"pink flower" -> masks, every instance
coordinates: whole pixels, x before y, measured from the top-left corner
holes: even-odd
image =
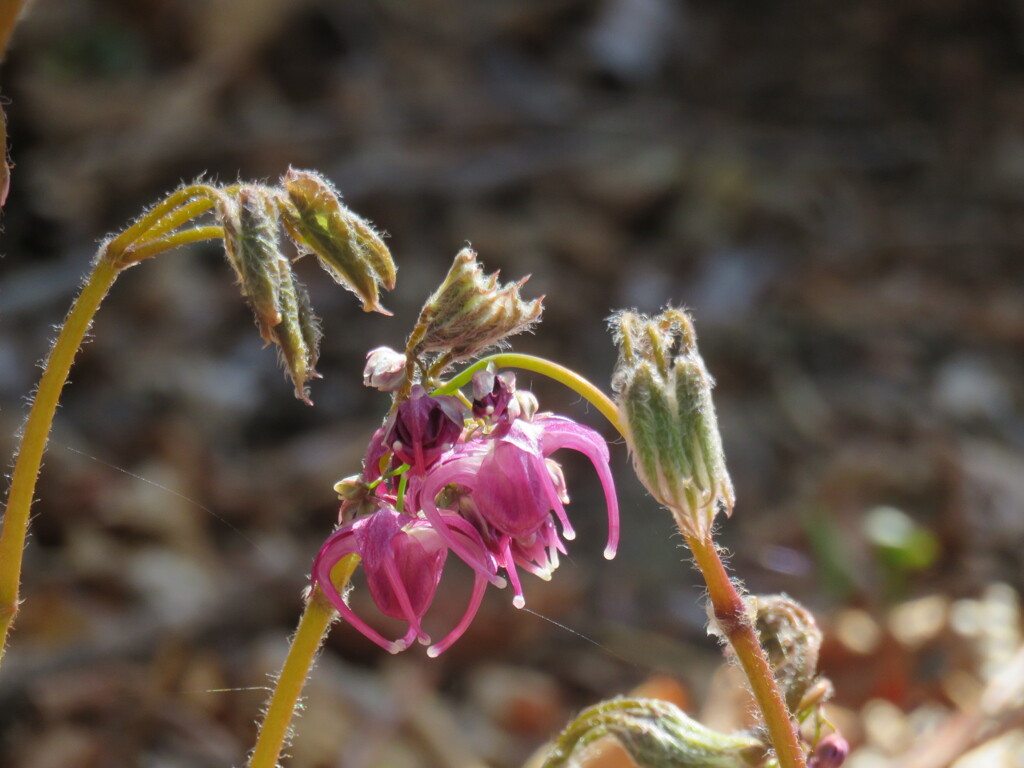
[[[561,448],[572,448],[586,455],[595,467],[604,490],[609,518],[609,537],[604,556],[614,558],[619,534],[618,508],[610,469],[607,444],[597,432],[563,417],[544,414],[531,422],[516,418],[502,434],[478,435],[459,444],[427,473],[414,492],[420,508],[454,552],[481,575],[496,583],[500,580],[494,565],[507,571],[515,593],[513,604],[521,608],[525,603],[516,565],[547,579],[558,563],[558,552],[566,552],[552,518],[559,520],[565,540],[575,536],[563,504],[564,484],[557,464],[552,468],[547,457]],[[444,524],[444,516],[436,503],[439,492],[452,484],[462,492],[457,511],[474,523],[493,558],[493,562],[463,544]]]
[[[495,426],[503,426],[519,416],[519,408],[515,398],[515,374],[509,371],[497,373],[489,369],[483,369],[474,374],[472,380],[472,390],[473,394],[472,409],[473,416]]]
[[[392,451],[399,460],[410,465],[414,474],[421,474],[432,466],[443,453],[451,449],[458,440],[463,430],[463,407],[455,396],[431,396],[419,384],[412,388],[409,399],[400,404],[384,428],[383,442],[386,449]]]
[[[481,371],[473,379],[474,398],[472,418],[454,396],[430,396],[422,386],[413,386],[410,396],[372,436],[361,474],[336,485],[342,498],[342,524],[352,515],[362,516],[344,525],[328,539],[313,565],[313,580],[346,620],[376,644],[395,654],[417,641],[431,643],[421,624],[437,590],[449,549],[474,570],[475,582],[465,615],[444,639],[427,650],[436,657],[462,635],[478,609],[487,580],[502,589],[507,583],[500,572],[505,571],[514,591],[513,605],[525,606],[519,568],[548,580],[566,551],[564,541],[575,537],[564,505],[569,501],[562,469],[550,456],[564,447],[586,454],[596,469],[605,493],[610,531],[604,556],[613,557],[618,544],[619,520],[607,444],[596,431],[551,414],[536,415],[536,400],[527,392],[517,392],[512,374]],[[406,622],[408,631],[398,640],[388,640],[353,613],[329,577],[339,560],[353,554],[360,556],[371,596],[383,615]]]
[[[479,535],[472,525],[455,515],[439,513],[432,522],[399,513],[393,509],[383,506],[370,515],[359,519],[334,532],[321,549],[313,565],[313,579],[343,618],[368,638],[389,652],[396,653],[407,649],[416,638],[425,645],[431,642],[421,623],[431,604],[440,581],[450,542],[454,541],[470,556],[486,563],[488,556]],[[402,638],[392,641],[386,639],[354,613],[330,578],[331,571],[342,558],[351,554],[360,555],[369,591],[380,611],[387,616],[407,622],[408,630]],[[480,573],[476,573],[474,586],[466,612],[453,630],[442,641],[428,648],[428,655],[437,656],[463,634],[478,610],[486,584]]]

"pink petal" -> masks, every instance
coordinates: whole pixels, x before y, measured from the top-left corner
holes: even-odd
[[[397,653],[409,646],[401,641],[389,641],[358,617],[349,607],[331,580],[331,570],[342,558],[350,554],[358,554],[355,547],[355,542],[350,530],[342,529],[331,536],[316,558],[313,568],[313,580],[338,612],[347,622],[369,639],[390,653]]]
[[[604,492],[608,511],[609,525],[609,535],[604,554],[606,559],[612,559],[616,552],[620,534],[619,512],[612,474],[609,465],[609,453],[606,441],[596,431],[561,417],[550,416],[539,419],[534,423],[543,425],[541,444],[545,457],[562,448],[571,448],[587,456],[596,470]]]

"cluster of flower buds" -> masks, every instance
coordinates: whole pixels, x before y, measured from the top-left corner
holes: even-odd
[[[520,295],[520,289],[529,277],[514,283],[499,285],[497,272],[485,276],[473,250],[466,248],[457,254],[447,276],[439,288],[430,296],[422,309],[416,325],[408,341],[406,353],[410,359],[436,353],[445,364],[475,357],[488,348],[500,345],[509,337],[530,329],[541,317],[543,296],[526,302]]]
[[[826,696],[817,692],[816,685],[819,681],[818,662],[823,635],[810,611],[786,594],[750,596],[745,599],[755,619],[755,626],[788,708],[802,720],[809,708],[821,704]]]
[[[654,317],[624,311],[613,316],[610,322],[619,350],[619,359],[612,383],[628,437],[637,476],[656,500],[672,512],[681,531],[686,535],[702,537],[708,534],[719,511],[731,514],[734,503],[733,488],[725,464],[711,392],[713,382],[697,349],[695,333],[689,315],[683,310],[669,309]]]
[[[831,725],[823,714],[823,706],[833,695],[833,685],[829,679],[819,675],[818,664],[823,635],[810,611],[792,598],[784,594],[749,596],[746,600],[760,639],[788,709],[799,722],[812,724],[814,733],[820,733],[823,725]],[[844,763],[850,747],[840,733],[835,732],[817,741],[808,760],[808,768],[838,768]]]
[[[547,580],[574,534],[564,507],[568,500],[563,472],[550,455],[566,447],[589,457],[603,486],[609,516],[609,535],[605,556],[614,557],[619,533],[618,511],[606,442],[598,433],[567,418],[537,412],[536,400],[527,392],[516,390],[513,374],[483,370],[474,374],[471,408],[455,396],[431,394],[416,384],[370,441],[361,476],[345,479],[337,487],[343,499],[340,528],[331,535],[314,562],[312,578],[345,619],[377,644],[393,653],[406,649],[416,640],[428,645],[431,641],[421,624],[438,586],[448,553],[452,552],[474,571],[475,583],[466,613],[447,636],[427,650],[433,657],[444,651],[465,631],[477,610],[487,582],[502,588],[511,581],[516,607],[525,605],[519,568]],[[370,593],[381,613],[409,625],[404,637],[389,641],[352,611],[330,577],[339,560],[354,553],[360,557]]]
[[[306,383],[317,376],[315,369],[321,335],[318,319],[312,311],[306,290],[293,273],[291,259],[281,251],[282,224],[300,255],[312,252],[336,281],[353,291],[362,300],[364,310],[391,314],[379,304],[379,285],[389,290],[395,286],[395,267],[387,247],[368,223],[342,205],[330,183],[317,173],[290,169],[278,186],[249,185],[221,188],[196,185],[197,195],[204,194],[214,200],[214,214],[222,228],[226,255],[253,310],[263,340],[277,345],[299,398],[309,403]]]
[[[615,739],[639,768],[750,768],[763,764],[767,749],[762,742],[749,733],[724,734],[702,725],[671,703],[655,699],[620,698],[600,703],[582,712],[561,734],[546,757],[543,768],[560,768],[577,765],[577,758],[596,742],[607,737]]]
[[[542,768],[563,768],[580,764],[579,760],[595,742],[611,737],[620,745],[639,768],[748,768],[777,765],[759,731],[748,731],[726,734],[712,729],[693,719],[673,704],[657,699],[635,698],[616,698],[593,706],[585,710],[565,728],[547,753]],[[841,768],[849,753],[849,745],[841,735],[834,733],[820,739],[811,751],[807,764],[808,768]]]

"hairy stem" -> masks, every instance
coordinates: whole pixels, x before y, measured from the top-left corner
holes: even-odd
[[[138,242],[152,239],[160,236],[213,207],[217,198],[220,193],[212,187],[200,184],[179,188],[141,216],[137,221],[111,240],[107,247],[107,252],[119,255]],[[188,212],[184,219],[179,212],[184,210]]]
[[[470,366],[437,390],[434,394],[449,394],[466,385],[470,382],[474,373],[492,363],[497,367],[508,367],[526,370],[544,375],[562,384],[575,392],[592,404],[623,436],[627,436],[627,428],[620,416],[616,405],[606,394],[589,381],[570,369],[540,357],[515,353],[499,353],[482,359]]]
[[[318,587],[314,587],[305,608],[269,702],[248,764],[249,768],[276,768],[287,740],[302,690],[316,656],[330,626],[337,617],[337,613]],[[358,555],[349,555],[336,564],[331,578],[342,593],[359,561]]]
[[[182,230],[174,233],[129,249],[126,253],[126,257],[131,259],[130,264],[134,264],[151,257],[180,246],[206,240],[221,239],[225,235],[222,226],[211,225]]]
[[[18,609],[21,565],[37,477],[60,395],[77,352],[98,308],[120,271],[110,260],[99,258],[72,307],[47,360],[23,433],[12,478],[0,536],[0,660],[6,645],[6,639]]]
[[[745,674],[761,714],[777,757],[780,768],[804,768],[806,764],[804,752],[794,725],[757,635],[752,619],[743,600],[727,572],[711,535],[694,536],[683,531],[685,537],[707,586],[718,628],[729,642]]]
[[[133,225],[101,248],[92,269],[66,318],[47,360],[22,435],[0,531],[0,661],[3,656],[8,635],[19,607],[20,576],[32,502],[42,460],[60,396],[77,353],[100,305],[116,278],[123,269],[143,259],[185,244],[222,237],[223,229],[213,225],[174,232],[175,228],[208,210],[213,204],[214,189],[199,185],[179,190],[145,214]]]

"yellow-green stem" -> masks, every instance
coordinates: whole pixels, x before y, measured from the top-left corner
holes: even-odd
[[[173,227],[163,223],[165,218],[183,208],[187,208],[193,217],[212,208],[219,192],[212,187],[198,183],[178,189],[141,216],[136,222],[110,241],[107,247],[109,253],[120,254],[132,245],[143,240],[143,236],[153,232],[149,239],[165,234],[188,219],[182,219],[176,215],[171,218],[169,222],[176,222]],[[222,191],[228,193],[230,189]]]
[[[211,225],[179,231],[161,238],[129,249],[123,258],[127,265],[132,265],[143,260],[180,246],[206,240],[221,239],[224,234],[223,227]]]
[[[290,731],[292,721],[307,677],[330,626],[337,617],[335,610],[319,588],[314,587],[306,605],[265,713],[253,751],[248,764],[249,768],[276,768]],[[332,579],[342,594],[359,560],[358,556],[350,555],[339,562],[332,573]]]
[[[589,381],[570,369],[540,357],[516,353],[499,353],[480,360],[473,364],[436,391],[437,395],[451,393],[469,383],[474,373],[492,363],[497,367],[506,367],[519,368],[544,375],[562,384],[577,393],[592,404],[623,436],[627,436],[627,428],[620,416],[616,405],[605,393]]]
[[[0,661],[20,602],[20,574],[36,483],[58,402],[73,362],[98,308],[117,276],[126,266],[182,245],[223,236],[222,228],[215,226],[199,227],[174,233],[172,229],[203,213],[212,206],[213,189],[200,185],[179,190],[147,213],[131,227],[108,243],[100,252],[80,293],[74,302],[48,358],[22,434],[0,533]],[[141,239],[147,233],[158,239]]]
[[[76,354],[99,306],[120,271],[108,260],[101,258],[95,262],[93,269],[71,309],[49,356],[25,426],[10,486],[0,539],[0,659],[6,646],[7,635],[18,609],[21,565],[36,482],[58,401]]]
[[[730,644],[746,676],[771,740],[780,768],[806,768],[805,755],[796,730],[760,642],[745,603],[728,574],[710,534],[703,537],[693,536],[683,531],[684,535],[707,586],[717,625]]]

